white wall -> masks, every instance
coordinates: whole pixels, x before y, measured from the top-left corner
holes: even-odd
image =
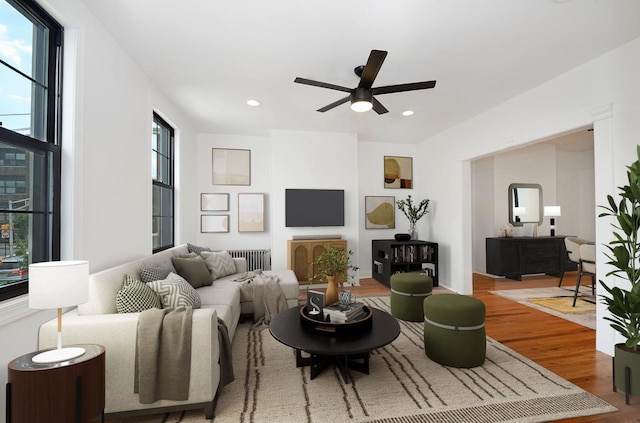
[[[176,127],[178,148],[176,153],[183,163],[191,163],[195,154],[195,138],[192,126],[149,81],[131,59],[78,0],[49,0],[45,7],[65,28],[63,128],[62,223],[62,259],[89,259],[91,272],[149,254],[152,248],[151,232],[151,123],[153,110],[157,111]],[[36,350],[38,326],[55,315],[52,311],[34,312],[28,309],[26,296],[0,304],[0,337],[3,341],[0,350],[0,397],[5,398],[7,363],[17,356]],[[195,169],[178,164],[176,200],[180,211],[176,233],[178,241],[194,238],[196,213],[191,205],[196,189],[182,182],[196,180]],[[0,420],[5,418],[5,401],[0,401]]]
[[[437,198],[444,202],[437,210],[444,209],[433,216],[435,240],[447,245],[450,254],[441,257],[441,265],[451,272],[451,282],[457,291],[471,293],[472,264],[470,258],[472,247],[472,218],[464,212],[472,208],[470,161],[514,147],[528,144],[594,124],[594,158],[595,202],[605,201],[607,194],[616,192],[616,186],[625,184],[625,168],[633,159],[640,129],[640,101],[640,81],[635,76],[640,70],[640,38],[630,43],[552,80],[497,107],[475,117],[456,127],[432,137],[423,144],[424,151],[438,157],[437,165],[428,169],[429,177],[445,182],[438,187]],[[616,337],[602,316],[606,311],[602,304],[598,304],[597,349],[611,354]],[[610,238],[609,223],[598,218],[596,225],[595,240],[598,247],[599,279],[605,279],[606,267],[601,244]]]
[[[600,199],[596,202],[595,196],[594,151],[576,152],[557,151],[557,191],[558,205],[561,205],[561,217],[556,218],[556,233],[559,234],[576,236],[588,240],[595,240],[596,217],[599,213],[596,209],[595,204],[603,204],[607,201]]]

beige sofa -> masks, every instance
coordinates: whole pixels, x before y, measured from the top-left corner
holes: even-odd
[[[188,253],[187,245],[181,245],[138,260],[92,274],[89,279],[89,301],[63,314],[63,344],[98,344],[104,346],[106,351],[106,402],[105,413],[109,415],[128,414],[142,414],[173,409],[204,409],[207,418],[211,418],[213,411],[213,402],[218,388],[220,377],[218,329],[218,317],[223,320],[232,340],[241,315],[253,313],[253,305],[250,298],[241,298],[240,285],[232,280],[246,270],[245,259],[234,259],[237,273],[215,280],[211,286],[199,287],[197,291],[201,299],[202,307],[193,311],[192,322],[192,350],[189,392],[189,399],[185,401],[160,400],[152,404],[141,404],[134,391],[135,348],[137,321],[140,313],[126,313],[120,314],[116,312],[116,297],[126,274],[139,278],[139,270],[143,264],[150,266],[158,266],[173,256]],[[277,275],[289,307],[298,305],[299,285],[294,273],[290,270],[264,271],[268,274]],[[54,318],[41,326],[39,333],[39,349],[55,348],[57,326]]]

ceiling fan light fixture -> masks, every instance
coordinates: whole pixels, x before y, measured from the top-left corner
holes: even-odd
[[[365,112],[371,110],[373,106],[372,101],[373,97],[371,91],[367,89],[363,88],[356,88],[352,94],[351,103],[351,110],[358,112]]]

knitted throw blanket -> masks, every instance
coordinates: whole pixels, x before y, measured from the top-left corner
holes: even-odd
[[[141,312],[138,321],[136,347],[134,392],[139,394],[140,403],[149,404],[162,399],[173,400],[187,400],[189,396],[191,357],[192,307],[179,307],[162,309],[154,308]]]
[[[253,303],[254,309],[254,329],[264,329],[268,326],[272,317],[288,308],[285,296],[280,286],[278,277],[274,275],[267,275],[260,269],[240,274],[234,281],[239,282],[241,287],[241,298],[246,300],[250,299]]]

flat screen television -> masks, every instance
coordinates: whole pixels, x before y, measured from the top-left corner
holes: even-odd
[[[306,227],[329,226],[344,226],[344,190],[332,189],[285,189],[285,215],[286,227]]]

